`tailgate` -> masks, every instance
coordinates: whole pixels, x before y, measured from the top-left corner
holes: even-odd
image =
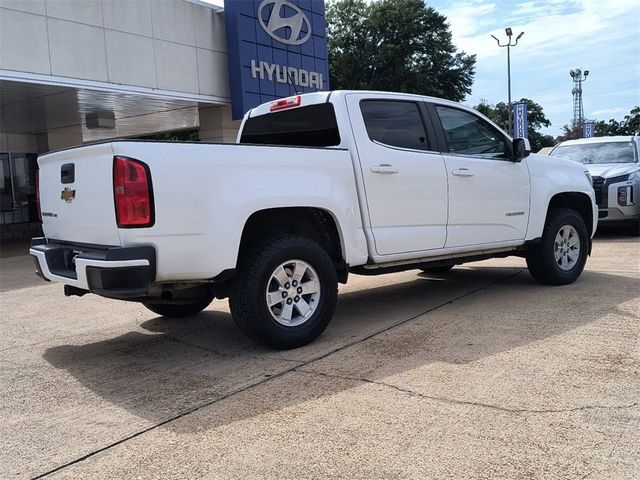
[[[83,147],[75,148],[45,155],[38,159],[40,199],[44,233],[46,238],[77,243],[116,246],[121,245],[115,216],[113,186],[113,151],[111,142]]]

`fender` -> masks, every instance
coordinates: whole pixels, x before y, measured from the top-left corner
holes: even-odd
[[[598,209],[595,203],[595,195],[591,183],[586,175],[584,166],[576,162],[563,159],[532,154],[525,159],[529,168],[531,181],[531,203],[529,221],[525,241],[534,240],[542,235],[547,214],[551,200],[554,196],[564,193],[575,193],[587,196],[591,201],[593,220],[592,237],[595,232],[595,228],[597,224]]]

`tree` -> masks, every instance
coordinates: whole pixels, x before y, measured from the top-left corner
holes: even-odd
[[[602,136],[627,135],[633,135],[640,132],[640,107],[636,106],[625,116],[623,120],[619,122],[614,119],[610,119],[608,122],[602,121],[597,122],[595,128],[595,136]]]
[[[539,130],[543,127],[548,127],[552,124],[546,117],[543,111],[543,107],[532,100],[525,98],[521,98],[517,103],[527,103],[528,137],[531,145],[532,151],[536,152],[544,147],[553,145],[554,140],[552,136],[542,134]],[[508,105],[503,102],[493,105],[490,104],[482,98],[480,104],[473,108],[492,120],[493,122],[506,129],[508,122]]]
[[[476,56],[456,51],[445,16],[426,6],[422,0],[379,0],[368,3],[363,0],[338,0],[329,4],[326,11],[331,83],[333,89],[364,89],[405,92],[436,96],[459,101],[471,92]]]
[[[568,140],[572,140],[582,138],[582,127],[579,125],[569,125],[565,124],[563,127],[563,134],[557,136],[554,140],[554,144]]]

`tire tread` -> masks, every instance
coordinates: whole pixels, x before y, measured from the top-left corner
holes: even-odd
[[[566,208],[554,208],[549,211],[540,242],[529,249],[526,258],[527,266],[532,277],[540,283],[551,285],[564,285],[574,282],[580,275],[586,262],[588,234],[583,218],[574,210]],[[580,236],[581,248],[578,269],[567,272],[561,272],[555,263],[553,247],[556,235],[561,223],[565,223],[572,220]]]
[[[337,280],[333,263],[329,255],[317,242],[305,237],[291,234],[270,237],[261,242],[256,243],[239,261],[229,298],[230,309],[234,320],[239,329],[248,337],[258,342],[280,349],[294,348],[309,343],[323,332],[326,325],[310,338],[300,342],[290,342],[267,337],[256,328],[256,317],[251,306],[251,294],[246,286],[254,284],[263,265],[267,264],[275,252],[300,247],[302,241],[325,257],[324,261],[330,263],[334,278],[333,284],[335,289],[332,293],[324,290],[323,294],[328,302],[323,308],[331,317],[335,309],[337,293]],[[324,284],[323,289],[328,288]]]

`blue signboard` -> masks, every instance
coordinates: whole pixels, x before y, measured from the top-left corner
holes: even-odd
[[[240,119],[251,108],[266,102],[300,93],[329,89],[327,44],[324,0],[225,0],[224,6],[233,119]]]
[[[595,132],[595,123],[593,122],[586,122],[583,124],[583,128],[582,137],[585,138],[590,138],[594,136]]]
[[[525,103],[514,103],[513,106],[513,122],[514,126],[513,133],[514,138],[528,138],[528,124],[527,113],[528,105]]]

